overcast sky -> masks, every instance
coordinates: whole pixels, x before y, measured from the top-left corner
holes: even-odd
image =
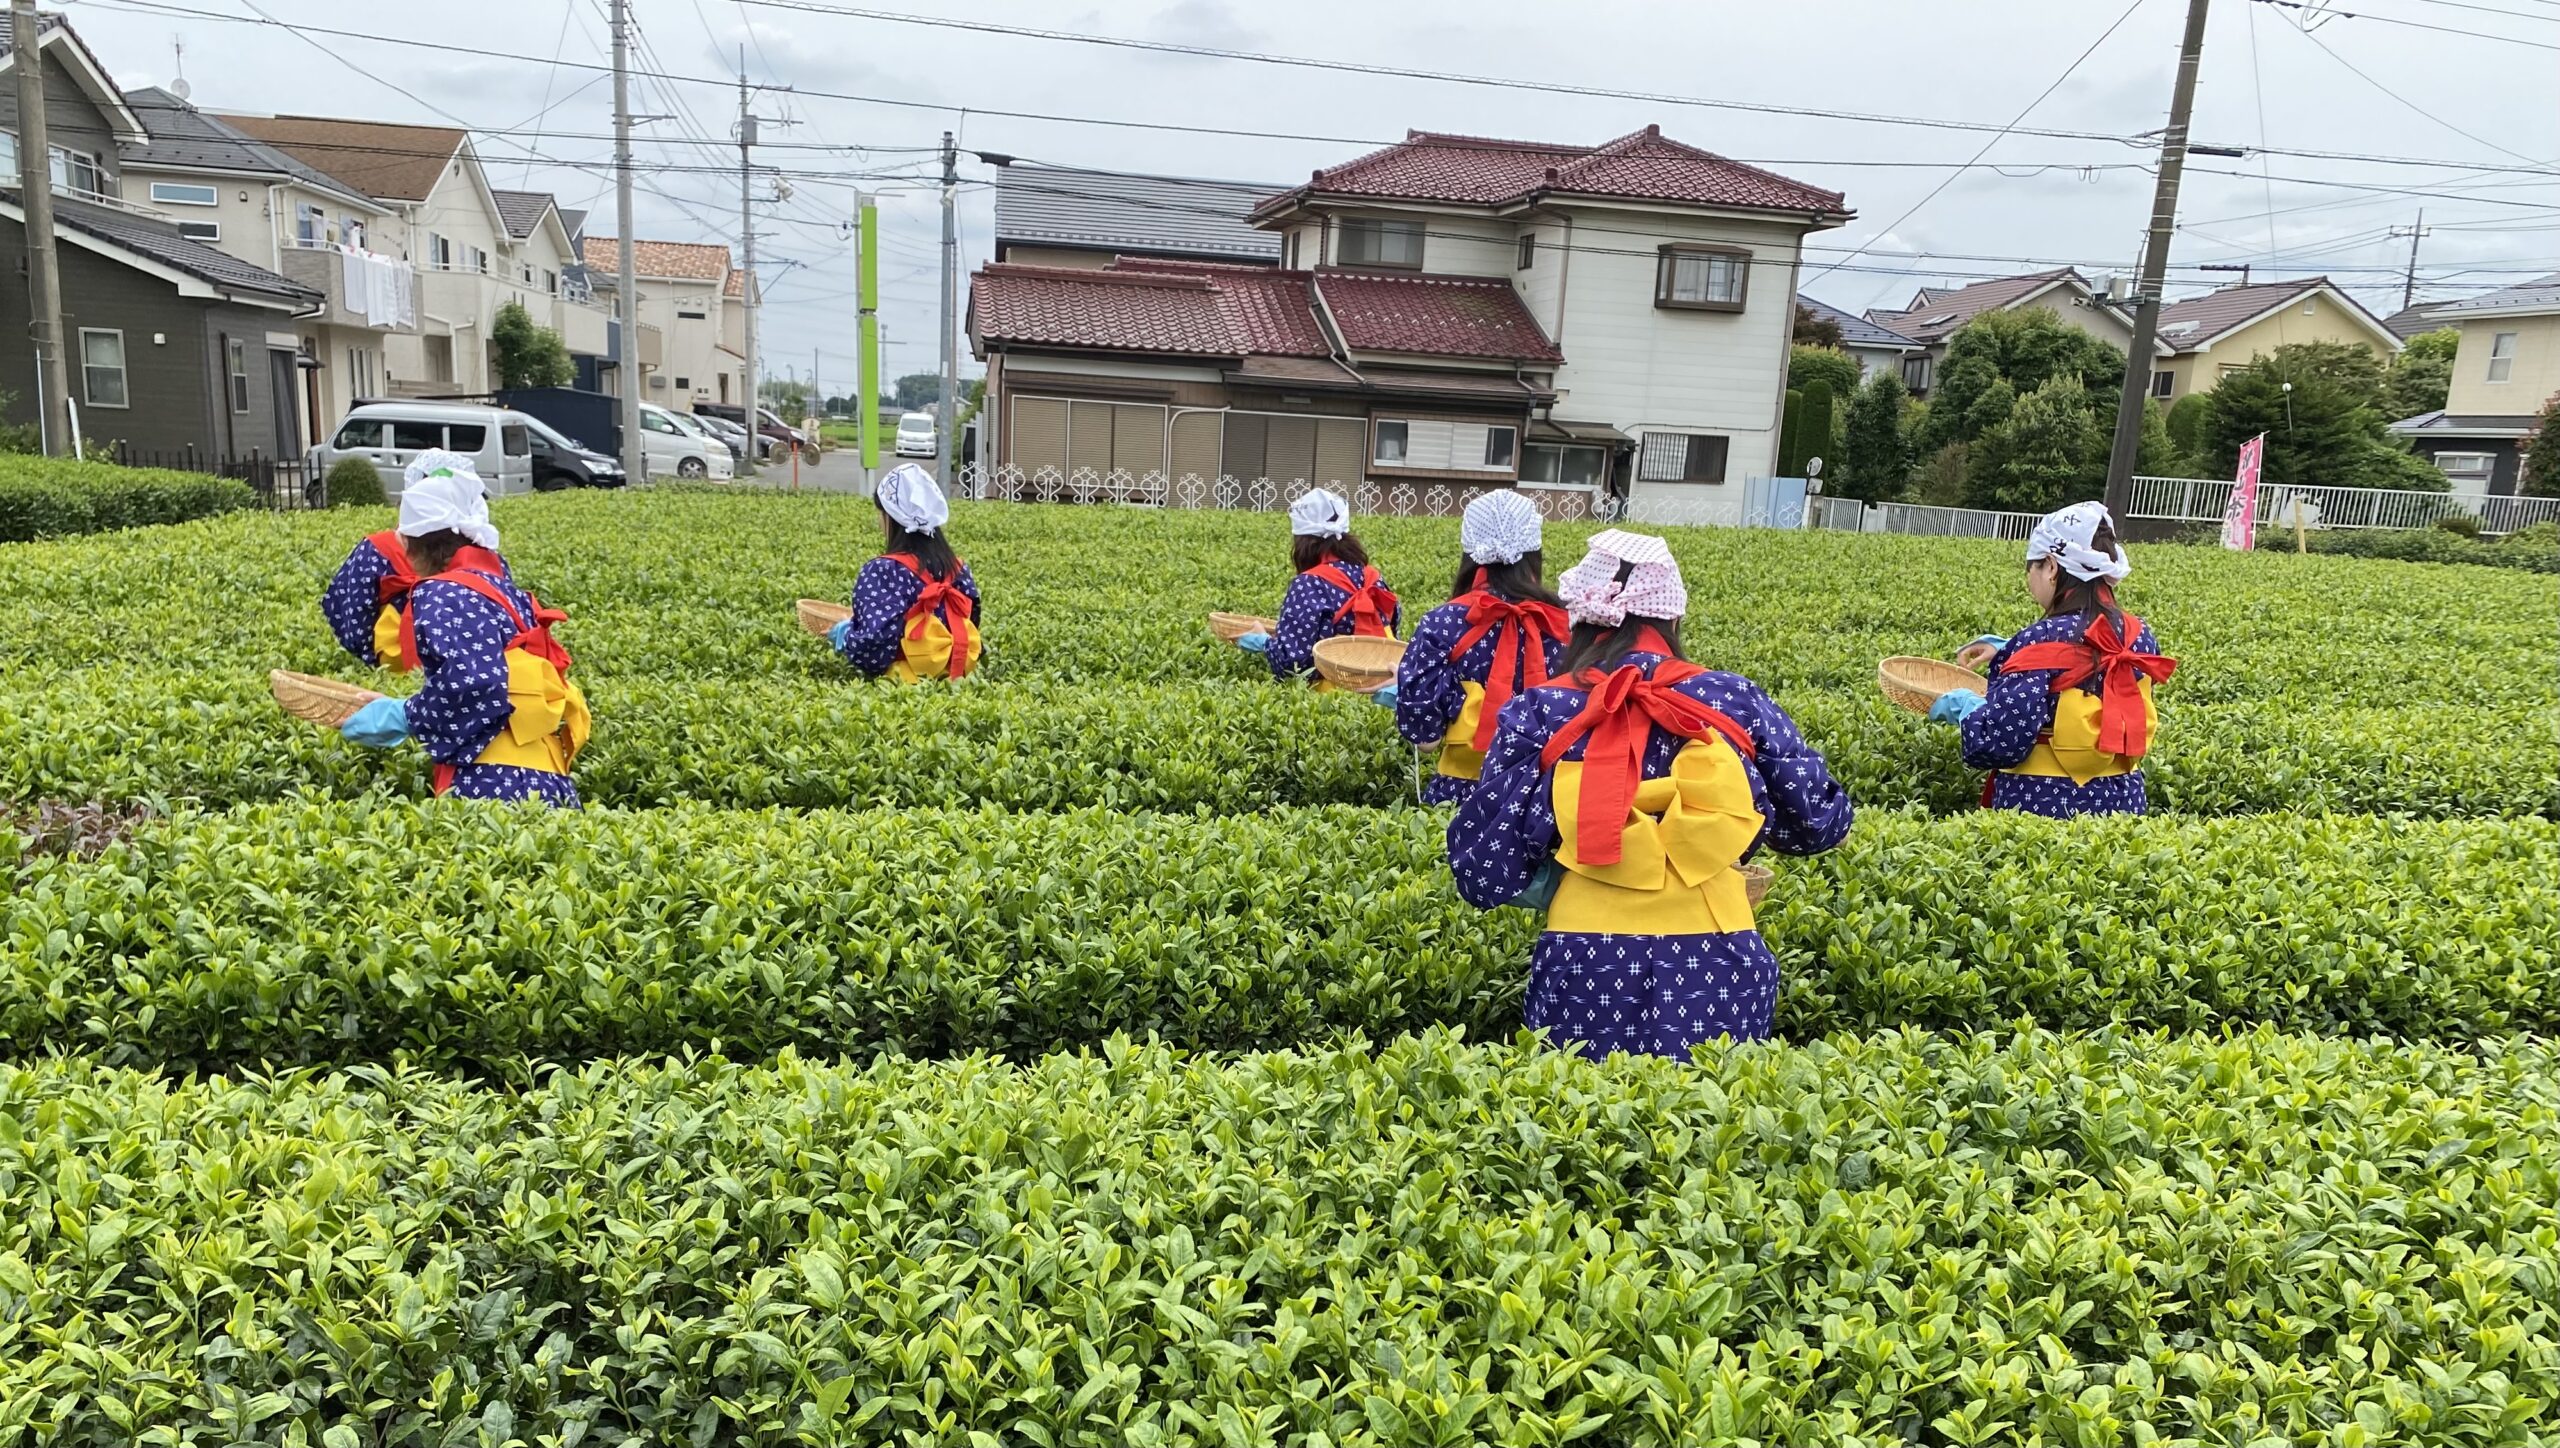
[[[1906,302],[1913,288],[2072,262],[2095,274],[2134,267],[2151,186],[2146,150],[2109,140],[2001,136],[1986,158],[2001,169],[1960,171],[1992,134],[1846,119],[1836,112],[2007,124],[2110,28],[2115,31],[2026,116],[2024,127],[2131,136],[2163,125],[2185,5],[2173,0],[1842,0],[1664,3],[1401,0],[1135,0],[1093,6],[1018,0],[870,0],[904,13],[1454,73],[1816,110],[1809,116],[1559,94],[1146,52],[782,8],[752,0],[634,0],[651,67],[702,82],[640,83],[633,108],[679,116],[643,127],[642,236],[736,243],[738,195],[731,138],[739,46],[760,95],[759,113],[794,120],[758,158],[791,172],[792,196],[760,221],[767,365],[851,376],[855,261],[842,231],[858,188],[882,188],[884,305],[890,374],[933,369],[939,205],[920,175],[946,126],[969,148],[1059,164],[1291,184],[1412,128],[1593,144],[1655,122],[1670,136],[1845,193],[1859,219],[1814,239],[1806,291],[1851,310]],[[2458,167],[2278,156],[2194,161],[2172,262],[2251,261],[2261,277],[2327,271],[2384,314],[2397,307],[2408,242],[2385,234],[2427,212],[2419,297],[2452,297],[2560,267],[2560,47],[2560,0],[2359,0],[2306,35],[2300,10],[2266,0],[2215,0],[2198,95],[2197,141],[2461,163]],[[589,68],[610,59],[602,0],[254,0],[274,19],[365,39],[121,8],[125,0],[72,0],[74,22],[125,86],[169,81],[181,40],[195,100],[207,108],[472,124],[495,184],[550,190],[612,230],[610,82]],[[966,158],[960,204],[964,275],[989,255],[992,170]],[[1245,130],[1226,136],[997,116],[992,111]],[[171,0],[181,7],[247,18],[253,0]],[[412,38],[480,52],[420,50]]]

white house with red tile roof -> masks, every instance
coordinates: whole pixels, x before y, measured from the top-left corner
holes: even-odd
[[[652,327],[663,337],[660,359],[653,363],[642,353],[643,397],[654,404],[689,413],[699,401],[735,405],[744,397],[743,284],[726,245],[640,240],[633,243],[639,314],[644,340]],[[619,275],[619,238],[589,234],[582,238],[584,260],[598,298],[609,306]]]
[[[1841,196],[1668,139],[1651,127],[1596,147],[1417,133],[1262,201],[1246,219],[1281,238],[1278,269],[1123,256],[1101,271],[991,264],[972,278],[970,337],[989,368],[987,461],[1016,468],[1265,477],[1343,485],[1402,483],[1606,487],[1662,501],[1708,502],[1774,467],[1802,239],[1851,218]]]

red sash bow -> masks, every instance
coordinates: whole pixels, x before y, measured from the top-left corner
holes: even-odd
[[[906,636],[909,643],[923,643],[927,621],[939,614],[952,640],[947,669],[948,677],[955,680],[964,677],[968,661],[960,624],[973,616],[973,602],[967,594],[956,586],[961,562],[955,558],[950,578],[934,579],[914,555],[894,554],[884,555],[906,567],[919,581],[919,593],[904,616],[914,624]]]
[[[1466,630],[1449,653],[1450,660],[1458,660],[1490,633],[1494,639],[1494,657],[1485,682],[1484,702],[1471,746],[1480,753],[1489,750],[1502,707],[1523,688],[1536,688],[1547,683],[1546,641],[1569,636],[1570,619],[1563,609],[1533,600],[1509,600],[1480,587],[1452,601],[1467,606]]]
[[[1706,671],[1677,659],[1664,659],[1649,680],[1638,665],[1628,664],[1605,676],[1590,668],[1574,676],[1571,683],[1589,692],[1584,708],[1546,743],[1541,765],[1551,771],[1574,742],[1589,734],[1577,812],[1578,863],[1599,866],[1620,863],[1623,830],[1642,771],[1644,754],[1653,726],[1689,740],[1721,735],[1746,759],[1756,759],[1756,749],[1749,732],[1729,715],[1677,691],[1675,685]]]
[[[420,665],[416,654],[414,621],[407,606],[407,598],[421,579],[408,555],[405,537],[393,529],[369,535],[366,540],[389,565],[390,571],[377,579],[377,604],[396,608],[399,614],[399,666],[404,670],[414,670]],[[454,570],[471,570],[496,576],[505,576],[505,564],[496,554],[467,543],[458,548],[449,567]]]
[[[2172,675],[2177,661],[2162,655],[2135,651],[2126,640],[2140,635],[2141,620],[2127,615],[2122,635],[2103,612],[2091,622],[2080,641],[2045,641],[2021,647],[2003,664],[2002,673],[2044,670],[2057,670],[2051,686],[2054,692],[2079,686],[2096,677],[2101,680],[2099,749],[2130,758],[2140,758],[2148,752],[2148,718],[2139,689],[2139,679],[2164,680]]]
[[[1399,600],[1393,592],[1385,588],[1375,567],[1363,565],[1356,584],[1337,561],[1328,560],[1307,572],[1345,592],[1346,600],[1333,615],[1334,620],[1352,619],[1354,636],[1387,637],[1393,635],[1388,623],[1398,608]]]

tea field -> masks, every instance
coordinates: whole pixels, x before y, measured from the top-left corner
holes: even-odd
[[[1949,737],[1877,696],[1873,664],[2024,620],[2014,544],[1681,530],[1692,653],[1768,684],[1853,790],[1862,814],[1841,851],[1781,864],[1761,921],[1786,971],[1775,1045],[1591,1065],[1518,1035],[1531,919],[1459,903],[1383,711],[1279,685],[1201,628],[1210,608],[1268,608],[1286,577],[1276,517],[962,504],[952,532],[987,593],[988,664],[965,685],[901,691],[856,681],[790,619],[795,596],[840,597],[875,536],[868,503],[837,497],[658,490],[502,503],[510,561],[554,605],[599,718],[579,814],[427,805],[420,761],[359,751],[275,711],[268,668],[356,675],[317,618],[316,591],[374,514],[225,517],[0,549],[0,804],[100,800],[148,813],[128,840],[66,855],[0,828],[0,1445],[1144,1444],[2549,1445],[2560,1435],[2560,732],[2549,580],[2504,570],[2142,548],[2128,599],[2175,655],[2147,817],[2071,825],[1979,814]],[[1412,605],[1446,596],[1455,524],[1378,519],[1362,533]]]

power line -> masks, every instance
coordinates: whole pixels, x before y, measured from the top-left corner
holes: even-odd
[[[2542,49],[2560,51],[2560,44],[2541,42],[2487,32],[2444,26],[2397,17],[2336,9],[2317,0],[2257,0],[2255,2],[2307,13],[2304,18],[2366,19],[2440,33],[2490,40]]]
[[[2405,97],[2354,64],[2307,28],[2295,24],[2294,29],[2333,60],[2372,88],[2406,109],[2463,138],[2525,161],[2542,171],[2550,171],[2549,165],[2500,143],[2455,125]]]

